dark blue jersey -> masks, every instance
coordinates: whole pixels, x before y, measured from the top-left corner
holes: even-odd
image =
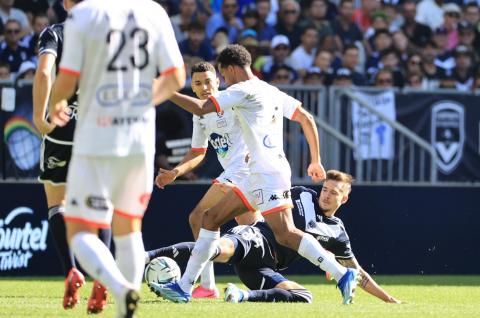
[[[63,33],[64,23],[59,24],[55,24],[44,29],[39,36],[38,47],[39,56],[43,54],[51,54],[55,56],[56,71],[58,74],[59,65],[62,57],[63,37]],[[71,119],[67,125],[63,127],[56,127],[46,138],[55,143],[63,143],[72,144],[75,126],[77,110],[77,98],[76,94],[69,100],[69,105],[71,112]]]

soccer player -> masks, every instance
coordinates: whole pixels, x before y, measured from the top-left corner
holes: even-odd
[[[150,0],[137,0],[133,6],[130,0],[90,0],[74,5],[65,23],[63,53],[58,76],[53,88],[49,108],[51,123],[64,127],[70,118],[66,100],[74,94],[78,82],[78,115],[71,161],[67,177],[65,218],[67,227],[67,237],[74,255],[86,272],[109,288],[116,301],[118,317],[132,317],[137,308],[144,264],[144,249],[141,231],[141,221],[153,187],[153,174],[155,119],[155,105],[167,100],[173,92],[184,86],[185,78],[184,64],[174,37],[173,30],[166,13],[160,5]],[[96,235],[98,228],[107,228],[111,226],[116,250],[116,260]],[[161,76],[153,82],[160,70]]]
[[[219,235],[219,227],[229,220],[248,211],[260,210],[266,221],[273,231],[277,242],[296,251],[315,265],[332,274],[337,281],[345,304],[350,304],[358,276],[357,270],[344,268],[331,257],[314,237],[297,229],[293,224],[291,214],[292,202],[290,196],[291,180],[291,170],[283,150],[283,116],[300,123],[310,148],[311,162],[307,170],[309,175],[315,183],[325,178],[325,171],[321,163],[320,158],[317,129],[313,117],[301,107],[300,102],[257,78],[250,72],[251,56],[245,48],[239,45],[229,45],[219,55],[217,62],[221,73],[230,87],[205,101],[181,95],[172,97],[176,104],[197,115],[226,110],[233,110],[239,121],[242,135],[249,152],[249,160],[250,176],[238,184],[215,205],[204,214],[201,230],[184,274],[179,282],[163,285],[153,286],[164,298],[177,302],[186,302],[190,301],[193,285],[206,264],[216,253]]]
[[[312,302],[312,294],[302,286],[285,278],[278,270],[284,269],[299,258],[298,253],[277,243],[271,230],[262,221],[250,226],[238,226],[233,228],[220,238],[219,243],[220,252],[213,261],[232,264],[243,283],[251,290],[249,291],[242,290],[232,284],[228,284],[225,295],[225,301],[232,302],[254,301],[259,302],[277,302],[281,301],[298,302]],[[292,200],[294,204],[292,211],[293,220],[296,227],[314,236],[323,246],[334,254],[336,259],[348,267],[357,268],[362,274],[361,287],[369,293],[388,303],[401,303],[385,291],[361,268],[352,251],[349,238],[342,221],[335,214],[341,206],[347,202],[353,179],[351,175],[335,170],[329,170],[319,196],[314,190],[303,187],[295,187],[291,189]],[[187,242],[147,252],[148,260],[161,256],[166,256],[176,260],[180,264],[186,262],[194,246],[194,242]]]
[[[63,302],[64,309],[73,308],[79,301],[78,289],[85,283],[84,275],[77,269],[73,255],[68,247],[64,217],[65,205],[65,190],[66,178],[72,150],[74,131],[77,113],[77,95],[74,95],[67,101],[71,119],[65,127],[56,127],[48,121],[47,107],[54,76],[54,71],[58,71],[58,67],[62,54],[64,24],[60,23],[45,28],[39,36],[38,49],[38,65],[33,84],[33,96],[34,122],[38,130],[43,136],[39,181],[43,183],[47,200],[49,228],[65,271],[65,277],[69,276],[72,282],[66,285]],[[107,290],[98,281],[94,281],[92,292],[88,302],[87,312],[92,313],[97,313],[102,311],[106,305]],[[111,235],[111,229],[99,229],[99,236],[106,246],[110,247]],[[64,6],[68,11],[73,5],[71,1],[64,1]]]
[[[199,165],[204,158],[209,141],[216,152],[218,159],[224,170],[221,175],[216,178],[211,186],[189,216],[189,222],[195,239],[197,239],[204,212],[218,202],[223,195],[224,189],[231,189],[231,187],[220,188],[219,184],[239,184],[242,179],[248,178],[249,172],[246,161],[247,149],[238,128],[239,124],[232,110],[221,113],[210,113],[203,116],[193,116],[193,131],[191,148],[179,164],[171,170],[160,169],[159,173],[156,179],[156,184],[161,188],[173,182],[176,178],[189,172]],[[214,66],[207,62],[200,62],[192,66],[191,73],[192,78],[191,87],[193,91],[199,99],[206,99],[210,96],[215,96],[218,92],[219,83]],[[192,291],[192,298],[219,298],[219,292],[215,285],[213,262],[208,262],[201,274],[201,284]],[[235,220],[240,224],[252,224],[261,218],[259,212],[242,214]]]

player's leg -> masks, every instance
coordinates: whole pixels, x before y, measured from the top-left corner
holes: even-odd
[[[244,264],[236,264],[235,269],[240,279],[250,290],[243,290],[232,284],[228,284],[225,290],[225,301],[235,303],[247,301],[252,302],[302,302],[311,303],[313,297],[311,293],[302,286],[294,282],[288,280],[279,273],[268,267],[249,267]]]
[[[291,210],[289,208],[270,213],[266,212],[262,213],[266,221],[274,233],[276,241],[281,244],[295,250],[303,257],[326,272],[331,273],[337,281],[342,294],[344,305],[351,302],[358,277],[358,272],[352,269],[348,269],[341,265],[333,258],[329,252],[325,250],[313,236],[297,229],[294,225],[291,214]]]

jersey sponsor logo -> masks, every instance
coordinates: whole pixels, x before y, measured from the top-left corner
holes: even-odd
[[[271,140],[270,139],[269,135],[265,135],[263,139],[263,145],[267,148],[275,148],[276,146],[272,144]]]
[[[114,84],[109,84],[100,87],[97,91],[96,96],[97,102],[102,106],[107,107],[111,107],[120,106],[124,102],[129,102],[131,106],[147,106],[151,104],[151,86],[145,84],[141,84],[137,87],[131,84],[127,84],[122,87],[118,87],[118,85]]]
[[[130,126],[139,123],[147,123],[148,121],[149,120],[145,117],[141,116],[131,116],[117,117],[106,116],[102,117],[98,117],[97,120],[97,126],[99,127],[116,126]]]
[[[431,141],[437,153],[437,165],[441,172],[445,174],[450,174],[457,167],[461,160],[465,141],[464,106],[455,102],[446,100],[439,102],[432,107],[431,118]]]
[[[92,209],[102,211],[107,211],[109,207],[107,199],[103,197],[95,196],[88,196],[86,200],[86,206]]]
[[[217,153],[218,157],[225,158],[227,154],[229,149],[232,145],[232,143],[228,133],[223,136],[216,133],[212,133],[210,136],[210,143]]]
[[[66,165],[66,160],[61,160],[53,156],[48,157],[48,158],[46,162],[48,170],[49,169],[54,169],[58,167],[65,167]]]
[[[30,222],[20,221],[25,218],[23,215],[33,215],[34,211],[28,207],[17,207],[8,213],[4,219],[0,219],[0,272],[29,267],[29,263],[35,254],[47,250],[48,220],[43,220],[36,226]]]

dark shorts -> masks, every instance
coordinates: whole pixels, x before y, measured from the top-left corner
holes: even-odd
[[[70,161],[72,150],[72,146],[55,143],[45,138],[42,143],[40,166],[41,172],[39,177],[39,181],[44,182],[50,182],[54,184],[64,184],[66,183],[68,168]]]
[[[273,234],[268,226],[264,222],[260,222],[252,226],[238,226],[228,230],[223,237],[231,240],[235,246],[235,252],[229,262],[234,266],[236,272],[243,283],[251,290],[266,289],[274,288],[280,282],[288,280],[276,271],[273,245],[268,241],[273,239]]]

